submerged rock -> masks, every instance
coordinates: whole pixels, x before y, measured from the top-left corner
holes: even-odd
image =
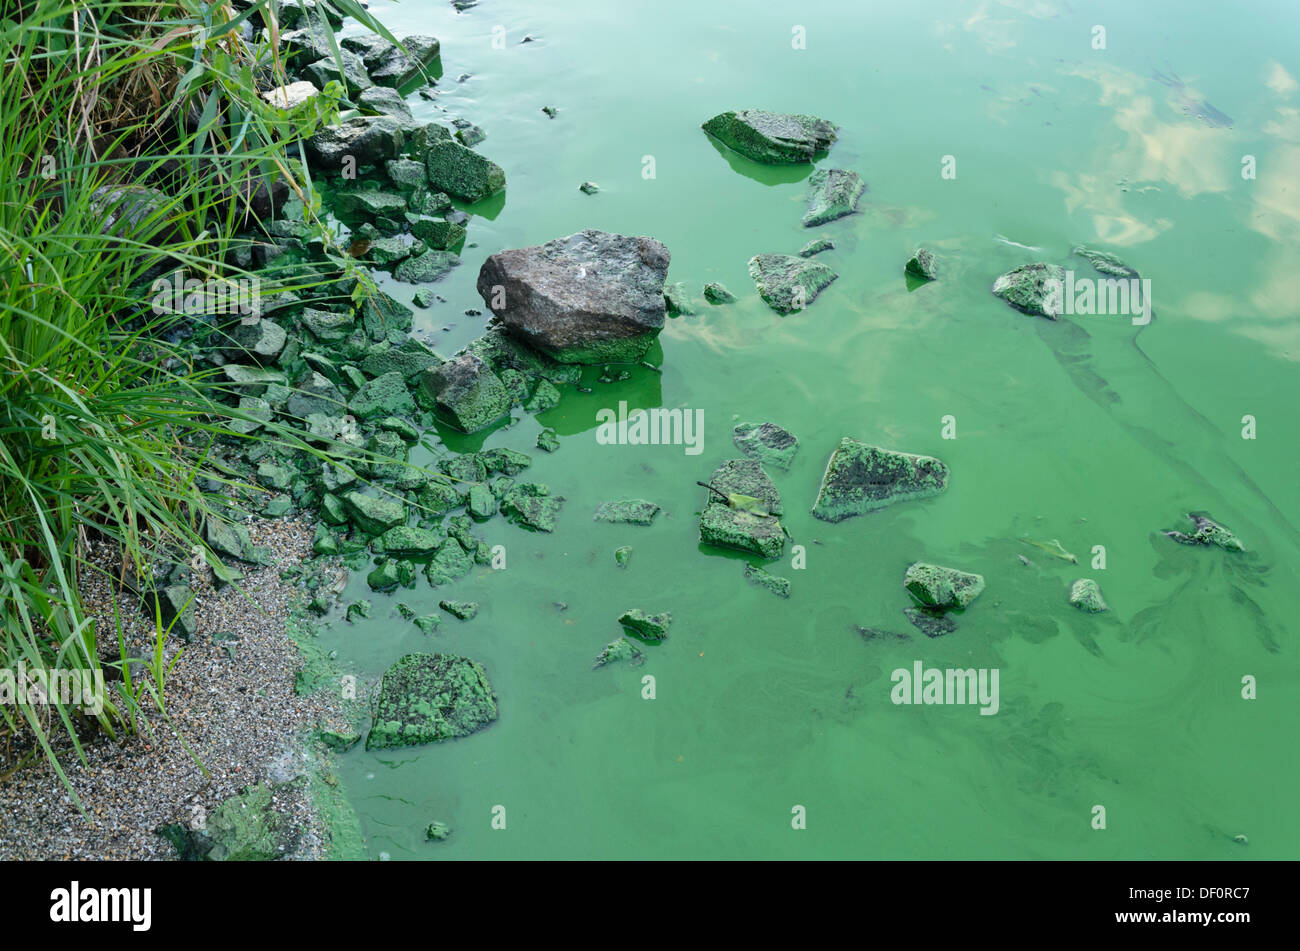
[[[839,169],[817,169],[808,179],[808,210],[803,218],[804,227],[810,227],[826,223],[848,215],[855,211],[859,199],[867,186],[855,171]]]
[[[733,431],[733,442],[741,452],[749,458],[787,470],[792,462],[798,448],[798,439],[792,434],[769,421],[761,424],[743,423],[736,426]]]
[[[562,503],[562,498],[550,496],[548,488],[544,485],[533,483],[521,483],[514,487],[502,498],[500,506],[501,512],[511,521],[536,531],[549,532],[554,531],[557,516]]]
[[[1162,533],[1179,543],[1193,545],[1214,545],[1225,550],[1238,552],[1246,550],[1237,536],[1229,530],[1202,513],[1190,513],[1186,516],[1193,522],[1195,530],[1191,535],[1177,531],[1166,531]]]
[[[776,113],[760,110],[742,110],[721,113],[705,122],[701,128],[730,148],[755,161],[770,164],[799,164],[811,162],[817,153],[829,149],[836,139],[835,127],[831,122],[810,115]]]
[[[176,847],[182,860],[231,861],[270,861],[283,858],[296,846],[300,833],[289,820],[275,809],[274,787],[267,783],[247,787],[240,793],[225,800],[207,816],[201,828],[191,828],[182,823],[176,823],[157,829],[158,833]]]
[[[627,660],[634,666],[644,662],[644,655],[640,648],[633,642],[626,637],[620,637],[604,647],[596,657],[593,664],[593,670],[601,668],[615,662]]]
[[[630,499],[628,500],[610,501],[599,504],[592,518],[597,521],[632,524],[645,526],[651,524],[661,507],[652,502],[640,499]]]
[[[950,616],[945,613],[917,607],[907,607],[903,612],[909,621],[928,637],[934,638],[956,631],[956,623]]]
[[[708,282],[703,289],[703,295],[706,301],[712,305],[717,305],[734,302],[736,300],[735,296],[720,283],[716,282]]]
[[[992,293],[1024,313],[1044,316],[1054,320],[1060,315],[1063,304],[1059,290],[1054,290],[1049,282],[1063,282],[1065,277],[1064,268],[1053,264],[1040,262],[1021,266],[997,278],[991,289]]]
[[[750,259],[749,272],[762,299],[779,314],[786,315],[801,311],[815,300],[819,293],[837,278],[838,274],[825,265],[813,262],[797,256],[781,254],[759,254]]]
[[[439,606],[444,610],[461,620],[468,620],[472,619],[477,615],[479,607],[478,602],[468,602],[449,600],[443,600],[439,602]]]
[[[509,413],[512,399],[498,376],[476,355],[466,352],[440,365],[427,368],[420,377],[420,392],[424,400],[433,406],[439,415],[462,432],[472,433],[491,425]]]
[[[537,246],[499,252],[490,256],[482,266],[476,286],[486,305],[502,320],[507,331],[562,363],[602,364],[639,362],[665,324],[664,282],[670,258],[667,247],[652,238],[623,236],[595,230],[586,230]]]
[[[946,465],[936,458],[881,449],[844,436],[829,459],[812,512],[819,519],[835,522],[874,510],[898,501],[936,496],[945,489],[949,474]]]
[[[763,471],[760,462],[746,459],[726,461],[714,471],[709,483],[709,495],[700,517],[700,542],[752,552],[769,560],[779,557],[785,545],[785,533],[777,517],[782,511],[779,493]]]
[[[615,550],[614,554],[616,563],[620,568],[624,568],[628,567],[633,549],[629,546],[622,546]]]
[[[479,664],[464,657],[443,654],[413,653],[403,657],[385,672],[378,693],[374,722],[366,741],[366,749],[381,749],[429,743],[470,734],[494,721],[499,713],[486,672]]]
[[[983,576],[947,567],[918,562],[909,566],[904,577],[904,586],[921,606],[933,610],[945,610],[955,608],[965,608],[984,590],[985,582]]]
[[[445,823],[438,821],[430,823],[426,828],[425,833],[426,841],[443,841],[450,837],[452,833],[451,827]]]
[[[834,249],[834,244],[832,240],[826,237],[822,236],[808,242],[798,251],[798,256],[805,258],[810,258],[821,252]]]
[[[618,619],[619,623],[643,640],[650,641],[658,641],[666,639],[672,620],[671,614],[667,612],[656,615],[649,615],[638,608],[624,612]]]
[[[746,563],[744,567],[744,575],[747,580],[756,585],[765,588],[779,597],[787,600],[790,596],[791,585],[788,579],[770,573],[761,567]]]
[[[1100,273],[1112,276],[1131,279],[1140,277],[1139,272],[1124,263],[1114,255],[1107,252],[1099,251],[1082,246],[1075,246],[1070,253],[1085,258]]]
[[[923,248],[918,248],[905,264],[905,273],[913,277],[927,281],[931,281],[937,279],[937,266],[933,253]]]
[[[1083,578],[1077,580],[1072,583],[1069,594],[1069,603],[1079,609],[1089,613],[1100,613],[1108,610],[1108,606],[1103,597],[1098,584],[1094,579]]]
[[[396,280],[408,283],[431,283],[440,280],[455,266],[459,263],[459,257],[448,251],[430,249],[421,254],[406,258],[393,270],[393,276]]]

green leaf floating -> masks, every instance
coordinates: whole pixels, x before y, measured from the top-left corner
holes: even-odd
[[[758,498],[737,493],[728,493],[727,500],[729,507],[768,518],[771,515],[767,503]]]

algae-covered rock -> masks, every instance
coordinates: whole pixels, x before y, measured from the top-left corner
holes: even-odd
[[[426,576],[431,586],[446,584],[465,576],[473,569],[474,559],[459,542],[451,538],[438,549],[438,550],[426,567]]]
[[[946,488],[949,470],[940,460],[930,457],[887,450],[844,437],[829,459],[812,513],[816,518],[833,522],[874,510],[897,501],[935,496]]]
[[[557,451],[560,445],[556,432],[551,429],[544,429],[537,435],[536,446],[546,452],[551,453]]]
[[[1071,254],[1085,258],[1098,272],[1111,276],[1129,279],[1140,278],[1139,272],[1126,264],[1117,257],[1111,253],[1088,248],[1084,246],[1077,246],[1071,249]]]
[[[409,415],[415,411],[415,405],[401,372],[395,370],[376,377],[359,388],[349,401],[349,407],[354,415],[364,419],[401,414]]]
[[[1065,276],[1064,268],[1054,264],[1039,262],[1018,267],[997,278],[991,289],[992,293],[1024,313],[1044,316],[1055,321],[1062,311],[1063,304],[1061,289]]]
[[[1243,544],[1235,534],[1203,513],[1189,513],[1186,517],[1193,522],[1195,531],[1190,534],[1177,531],[1166,531],[1162,533],[1181,544],[1196,545],[1213,545],[1229,551],[1240,552],[1245,550]]]
[[[615,559],[616,563],[620,568],[624,568],[628,567],[633,549],[629,546],[622,546],[615,550]]]
[[[954,608],[965,608],[983,591],[985,583],[982,576],[947,567],[918,562],[909,566],[904,577],[904,586],[921,606],[934,610],[944,610]]]
[[[904,609],[903,613],[914,626],[928,637],[933,638],[939,637],[952,632],[956,630],[956,623],[952,617],[942,611],[913,606]]]
[[[1082,578],[1074,581],[1071,586],[1068,599],[1070,604],[1087,613],[1100,613],[1108,610],[1108,606],[1103,597],[1099,586],[1095,580],[1087,578]]]
[[[525,453],[504,447],[497,447],[478,454],[485,467],[486,471],[492,473],[501,473],[508,476],[514,476],[531,465],[533,459]]]
[[[425,215],[418,215],[407,213],[406,218],[412,235],[422,240],[431,248],[439,250],[448,250],[463,242],[467,236],[467,231],[462,225],[449,221]]]
[[[811,162],[817,153],[829,149],[836,139],[835,126],[830,122],[810,115],[776,113],[759,110],[742,110],[721,113],[703,124],[701,128],[730,148],[755,161],[770,164],[798,164]]]
[[[853,213],[867,185],[855,171],[839,169],[816,169],[808,179],[808,210],[803,217],[803,226],[810,227],[821,225]]]
[[[733,431],[733,441],[737,448],[748,457],[784,470],[789,468],[798,449],[798,439],[792,434],[769,421],[761,424],[743,423],[736,426]]]
[[[385,592],[394,590],[399,586],[408,587],[414,582],[414,569],[411,562],[401,560],[389,559],[372,570],[367,577],[367,583],[371,590]]]
[[[599,504],[592,518],[597,521],[643,525],[650,525],[660,510],[660,506],[652,502],[641,499],[629,499],[625,500],[609,501]]]
[[[762,299],[779,314],[786,315],[803,310],[828,286],[838,277],[837,273],[825,265],[795,255],[775,254],[759,254],[749,260],[749,273]]]
[[[684,282],[679,282],[672,284],[666,285],[664,293],[667,312],[676,315],[694,315],[695,311],[691,301],[689,290]]]
[[[746,563],[744,567],[744,575],[747,580],[756,585],[764,588],[781,598],[786,599],[790,598],[791,584],[788,579],[770,573],[761,567]]]
[[[459,263],[459,259],[453,252],[431,249],[401,261],[393,271],[394,279],[407,283],[432,283],[440,280]]]
[[[309,415],[314,413],[329,416],[338,416],[344,412],[345,404],[344,399],[338,387],[317,371],[308,371],[298,379],[286,403],[286,408],[289,414],[305,419]]]
[[[595,658],[592,669],[595,670],[619,661],[628,661],[634,666],[644,662],[644,655],[640,648],[633,642],[625,637],[620,637],[605,646]]]
[[[360,530],[368,535],[374,536],[381,535],[387,530],[405,522],[407,517],[406,506],[397,499],[372,496],[353,490],[343,495],[342,499],[352,522]]]
[[[403,657],[384,673],[378,692],[374,722],[366,741],[366,749],[379,749],[424,744],[468,735],[488,725],[497,718],[498,710],[486,673],[478,663],[463,657],[445,654],[413,653]]]
[[[500,379],[482,360],[473,353],[465,352],[441,365],[425,369],[420,378],[420,391],[423,397],[443,419],[463,432],[472,433],[487,427],[509,413],[511,404],[510,396]]]
[[[183,860],[233,861],[269,861],[285,857],[296,844],[299,834],[291,822],[275,808],[274,788],[267,784],[259,784],[225,800],[207,816],[202,829],[188,828],[178,823],[158,831],[176,846]]]
[[[780,556],[785,544],[785,533],[777,517],[782,510],[779,494],[756,460],[731,460],[720,465],[714,472],[708,484],[709,496],[700,516],[700,538],[702,542],[751,552],[770,560]]]
[[[371,165],[400,156],[404,142],[404,134],[397,120],[389,116],[357,116],[333,125],[324,126],[306,141],[307,156],[314,164],[336,173],[341,170],[345,156],[353,156],[358,166]]]
[[[657,641],[666,639],[672,620],[672,615],[668,612],[655,615],[649,615],[641,609],[633,609],[623,613],[618,619],[619,623],[643,640],[650,641]]]
[[[442,822],[436,821],[431,823],[426,827],[425,834],[426,841],[443,841],[450,837],[452,833],[451,827]]]
[[[386,531],[375,540],[375,549],[391,554],[402,555],[428,555],[438,550],[445,543],[446,536],[441,532],[413,526],[400,525]]]
[[[479,605],[475,602],[469,602],[449,600],[443,600],[439,602],[439,606],[444,610],[461,620],[469,620],[474,618],[478,614]]]
[[[227,356],[234,360],[246,359],[259,364],[272,363],[284,348],[287,338],[286,330],[270,319],[258,318],[247,323],[239,322],[229,333],[230,347],[227,351]]]
[[[467,509],[470,515],[477,520],[487,520],[497,513],[497,502],[488,486],[481,483],[477,483],[471,486],[468,496]]]
[[[798,257],[808,258],[812,257],[821,252],[834,249],[835,246],[832,240],[824,236],[810,240],[798,252]]]
[[[663,326],[665,318],[664,282],[670,256],[664,244],[647,237],[631,237],[588,229],[538,246],[497,252],[482,265],[477,284],[478,293],[511,334],[561,362],[593,364],[636,362],[641,359]]]
[[[920,280],[931,281],[937,279],[937,265],[934,255],[925,248],[918,248],[905,264],[905,273]]]
[[[501,501],[500,508],[502,513],[508,520],[527,528],[548,533],[554,531],[557,516],[562,503],[562,499],[550,496],[548,488],[544,485],[533,483],[522,483],[512,488]]]
[[[717,282],[709,282],[704,285],[703,291],[703,295],[706,301],[712,305],[720,305],[733,302],[737,299],[725,286]]]
[[[428,182],[434,188],[467,202],[478,202],[505,188],[506,182],[504,170],[494,162],[451,138],[449,134],[447,138],[431,141],[426,145],[425,158]]]

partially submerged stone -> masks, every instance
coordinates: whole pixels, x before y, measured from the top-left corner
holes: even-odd
[[[420,377],[420,392],[427,403],[433,406],[438,415],[462,432],[473,433],[494,423],[510,412],[511,399],[500,379],[481,359],[472,353],[466,352],[440,365],[426,369]]]
[[[905,264],[905,273],[915,278],[926,281],[931,281],[937,278],[937,265],[934,255],[925,248],[918,248]]]
[[[650,525],[660,510],[660,506],[652,502],[641,499],[629,499],[627,500],[607,501],[598,506],[593,516],[596,521],[642,525]]]
[[[1055,321],[1062,311],[1061,287],[1065,277],[1064,268],[1054,264],[1039,262],[1018,267],[997,278],[991,289],[992,293],[1024,313],[1044,316]]]
[[[425,156],[427,179],[433,188],[470,203],[481,201],[504,189],[506,184],[505,173],[499,165],[448,136],[447,138],[433,141],[426,146]]]
[[[466,575],[473,569],[474,560],[458,540],[450,539],[439,548],[426,567],[426,576],[431,586],[436,587],[442,584],[448,584]]]
[[[579,186],[579,190],[588,195],[596,194],[599,190],[599,186],[595,183],[590,181],[585,181]]]
[[[402,555],[429,555],[436,551],[444,544],[446,536],[439,531],[412,526],[399,525],[386,531],[375,540],[375,548],[391,554]]]
[[[946,488],[949,473],[946,465],[936,458],[887,450],[845,436],[830,457],[811,513],[821,520],[835,522],[880,508],[897,501],[926,498],[938,495]]]
[[[759,254],[749,260],[749,272],[762,299],[776,312],[783,315],[801,311],[814,301],[820,292],[839,276],[828,266],[793,255],[777,254]]]
[[[984,590],[985,582],[982,576],[939,565],[919,562],[909,566],[904,577],[904,586],[920,605],[931,610],[964,609]]]
[[[712,305],[719,305],[734,302],[736,298],[725,286],[717,282],[709,282],[704,285],[703,291],[703,295],[706,301]]]
[[[667,247],[652,238],[624,236],[596,230],[585,230],[538,246],[504,251],[491,255],[481,268],[476,287],[485,304],[501,319],[508,332],[562,363],[601,364],[639,362],[665,324],[664,283],[670,257]]]
[[[1195,531],[1190,534],[1177,531],[1166,531],[1162,533],[1179,543],[1191,545],[1213,545],[1229,551],[1240,552],[1246,550],[1239,538],[1229,530],[1202,513],[1190,513],[1186,516],[1193,522]]]
[[[824,236],[821,236],[806,243],[798,252],[798,256],[805,258],[810,258],[821,252],[834,249],[834,244],[832,240]]]
[[[709,495],[700,517],[700,538],[703,543],[733,548],[754,553],[770,560],[780,556],[785,544],[785,532],[777,517],[782,511],[779,493],[763,471],[759,462],[747,459],[726,461],[715,470],[709,482]]]
[[[821,225],[853,213],[867,185],[855,171],[839,169],[818,169],[808,178],[808,210],[803,217],[803,223],[806,228]]]
[[[638,608],[624,612],[617,621],[636,636],[646,641],[658,641],[666,639],[672,620],[672,615],[668,612],[650,616]]]
[[[307,156],[316,164],[336,173],[341,170],[345,156],[353,156],[358,165],[371,165],[400,156],[405,141],[403,132],[398,122],[390,116],[356,116],[335,125],[324,126],[306,141]]]
[[[671,314],[678,315],[694,315],[695,311],[690,301],[689,290],[684,282],[676,282],[665,287],[664,294],[667,311]]]
[[[1081,578],[1072,583],[1069,594],[1069,603],[1087,613],[1100,613],[1108,610],[1108,606],[1103,597],[1099,586],[1095,580],[1088,578]]]
[[[546,452],[551,453],[557,451],[560,445],[556,432],[552,429],[545,429],[538,433],[536,444],[538,448]]]
[[[438,603],[441,608],[461,620],[469,620],[474,618],[478,612],[479,606],[477,602],[470,602],[450,600],[443,600]]]
[[[385,672],[378,691],[374,723],[366,741],[367,750],[424,744],[469,735],[497,719],[498,709],[486,673],[479,664],[466,658],[447,654],[413,653],[403,657]]]
[[[562,503],[562,498],[550,496],[548,488],[544,485],[533,483],[520,483],[511,489],[502,499],[500,505],[501,512],[508,520],[527,528],[548,533],[554,531],[557,516]]]
[[[291,822],[275,808],[274,788],[266,783],[247,787],[239,794],[229,797],[207,815],[201,827],[195,828],[177,822],[156,830],[176,847],[182,860],[223,861],[270,861],[284,858],[297,843],[299,832]]]
[[[639,646],[626,637],[620,637],[604,647],[596,657],[593,664],[593,670],[599,669],[612,663],[627,660],[634,666],[644,662],[644,656]]]
[[[773,423],[766,422],[761,424],[743,423],[736,426],[733,431],[733,441],[737,448],[748,457],[784,470],[789,468],[798,449],[798,440],[794,435]]]
[[[393,270],[393,278],[406,283],[432,283],[440,280],[459,263],[459,257],[450,251],[431,249],[419,254],[406,258]]]
[[[616,564],[621,568],[628,567],[633,549],[629,546],[622,546],[614,551]]]
[[[1111,253],[1088,248],[1084,246],[1077,246],[1071,249],[1071,254],[1082,257],[1087,260],[1098,272],[1115,277],[1131,279],[1140,277],[1139,272],[1126,264],[1117,257]]]
[[[436,821],[431,823],[426,827],[425,834],[426,841],[443,841],[450,837],[452,833],[451,827],[443,822]]]
[[[701,128],[730,148],[755,161],[770,164],[798,164],[811,162],[817,153],[829,149],[836,139],[835,126],[830,122],[810,115],[776,113],[760,110],[742,110],[721,113],[703,124]]]
[[[788,579],[770,573],[761,567],[746,563],[744,567],[744,576],[751,583],[768,590],[779,597],[786,599],[790,598],[791,585]]]

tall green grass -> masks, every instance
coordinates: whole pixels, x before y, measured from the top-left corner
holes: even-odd
[[[0,55],[6,80],[0,84],[0,667],[99,670],[103,653],[124,671],[98,713],[53,699],[48,707],[0,704],[0,745],[19,735],[32,738],[62,776],[56,746],[70,744],[85,761],[78,735],[88,727],[116,736],[136,730],[147,705],[164,713],[161,650],[141,683],[122,658],[116,613],[97,630],[78,595],[92,543],[105,542],[121,550],[118,584],[127,593],[147,590],[159,552],[192,552],[213,502],[200,488],[200,477],[229,480],[208,455],[216,438],[237,438],[209,369],[200,369],[173,340],[177,316],[150,308],[149,281],[178,267],[199,279],[237,276],[229,262],[250,216],[249,198],[263,181],[286,180],[311,215],[314,206],[301,157],[301,139],[328,117],[328,107],[286,117],[259,99],[260,87],[285,81],[276,48],[275,3],[267,0],[236,8],[200,0],[146,4],[34,0],[0,24]],[[240,38],[241,24],[255,12],[263,18],[269,34],[250,44]],[[334,5],[373,24],[361,8],[350,0]],[[125,188],[116,202],[103,200],[105,188]],[[145,181],[166,186],[158,193],[138,190]],[[122,611],[139,609],[124,596]]]

